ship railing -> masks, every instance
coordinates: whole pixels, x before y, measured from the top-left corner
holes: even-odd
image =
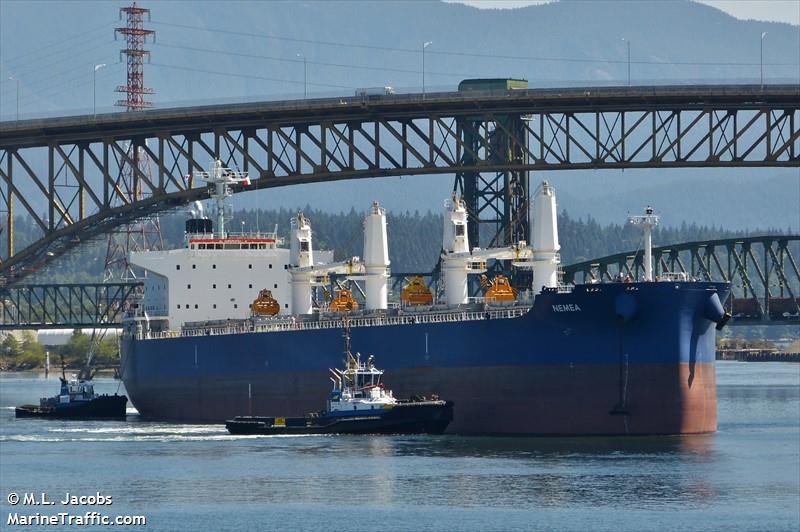
[[[688,281],[689,277],[687,273],[683,272],[661,272],[656,278],[657,280],[665,282],[673,282]]]
[[[182,331],[143,331],[137,339],[160,339],[182,337],[214,336],[261,332],[282,332],[308,330],[337,329],[342,327],[342,319],[302,320],[287,318],[268,323],[254,324],[248,321],[222,326],[184,328]],[[425,314],[408,314],[392,316],[383,315],[363,317],[354,316],[349,318],[350,327],[363,327],[442,323],[451,323],[468,321],[518,318],[528,313],[530,306],[499,309],[441,312]]]

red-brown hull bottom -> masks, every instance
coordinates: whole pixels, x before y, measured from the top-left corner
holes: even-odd
[[[441,398],[454,402],[454,419],[447,429],[449,433],[478,434],[579,435],[640,434],[685,434],[713,432],[717,429],[716,388],[714,363],[681,364],[645,364],[629,365],[626,383],[617,364],[539,365],[507,367],[394,369],[387,376],[387,384],[397,397],[438,394]],[[323,408],[328,387],[326,377],[316,372],[272,373],[240,378],[234,375],[217,376],[213,379],[191,378],[149,381],[139,389],[139,382],[128,383],[130,395],[137,398],[135,405],[142,415],[156,415],[163,419],[193,420],[200,422],[221,422],[239,415],[300,415]],[[621,401],[621,387],[624,397],[622,413],[610,413]]]

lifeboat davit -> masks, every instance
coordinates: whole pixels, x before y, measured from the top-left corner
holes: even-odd
[[[252,314],[255,316],[273,316],[278,314],[280,310],[280,306],[277,300],[272,295],[271,290],[265,289],[260,290],[257,298],[252,302]]]
[[[414,276],[403,288],[401,294],[401,302],[405,305],[431,305],[433,301],[433,297],[430,289],[425,284],[422,276]]]

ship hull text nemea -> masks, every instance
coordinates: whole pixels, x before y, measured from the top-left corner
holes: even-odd
[[[375,204],[366,217],[364,255],[334,264],[313,249],[310,223],[301,214],[293,221],[288,254],[273,235],[274,245],[265,246],[218,231],[210,237],[187,233],[187,247],[162,260],[157,252],[134,254],[131,261],[148,269],[145,297],[124,322],[121,373],[129,396],[141,415],[170,420],[221,422],[236,416],[301,415],[314,410],[325,400],[329,368],[341,365],[341,354],[331,348],[340,342],[343,320],[346,315],[354,344],[363,352],[376,354],[389,376],[387,383],[397,396],[438,394],[455,405],[447,432],[493,434],[674,434],[716,431],[715,335],[728,318],[722,306],[730,287],[724,283],[695,282],[675,275],[654,279],[649,268],[644,280],[561,286],[558,281],[558,245],[554,191],[545,182],[535,196],[533,242],[492,249],[469,248],[464,203],[455,196],[445,211],[441,268],[445,293],[428,297],[417,279],[413,282],[414,296],[391,305],[387,288],[389,269],[385,213]],[[490,260],[503,260],[532,272],[534,289],[516,293],[501,276],[486,284],[485,298],[469,297],[469,275],[484,274]],[[364,301],[338,307],[319,296],[332,273],[364,286]],[[250,301],[269,288],[281,311],[268,317],[251,311],[241,295],[227,296],[249,285]],[[219,181],[242,178],[219,168],[207,178],[220,191]],[[658,220],[649,209],[647,215],[630,220],[643,226],[649,244],[649,228]],[[240,269],[233,275],[226,271],[229,265]]]

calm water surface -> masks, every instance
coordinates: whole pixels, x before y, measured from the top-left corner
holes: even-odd
[[[58,382],[33,375],[1,375],[0,383],[0,530],[37,527],[7,527],[8,512],[43,513],[99,511],[106,515],[146,515],[147,527],[114,527],[126,530],[330,530],[344,528],[390,530],[523,530],[546,529],[581,530],[800,530],[800,365],[795,364],[718,362],[719,433],[704,436],[636,438],[505,438],[434,436],[398,437],[230,437],[221,426],[185,425],[146,422],[131,414],[127,422],[62,422],[14,419],[13,406],[56,393]],[[59,500],[65,494],[113,496],[111,507],[11,506],[6,499],[10,493],[46,492],[51,500]],[[97,380],[97,391],[113,393],[119,384],[110,380]]]

